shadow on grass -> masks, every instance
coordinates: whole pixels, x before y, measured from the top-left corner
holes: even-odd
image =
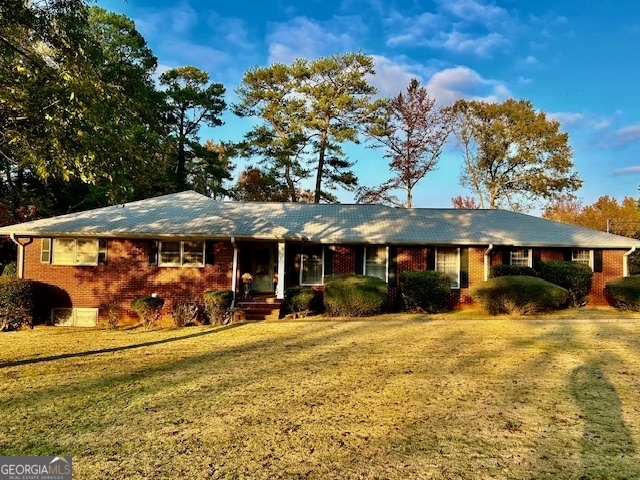
[[[23,365],[45,362],[78,357],[84,357],[98,354],[109,353],[157,345],[204,336],[216,333],[246,325],[245,323],[238,323],[207,331],[176,337],[127,345],[123,346],[69,353],[44,357],[34,358],[4,362],[0,363],[0,368],[4,368]]]
[[[582,478],[631,478],[637,474],[637,451],[630,430],[624,422],[620,399],[613,384],[607,378],[597,361],[592,360],[572,371],[569,382],[571,393],[580,410],[584,425],[581,446],[581,460]]]

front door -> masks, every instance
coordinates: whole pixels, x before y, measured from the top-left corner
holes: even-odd
[[[273,293],[274,264],[275,262],[275,246],[266,244],[264,245],[253,245],[251,261],[253,279],[252,286],[252,291],[265,293],[269,292]]]

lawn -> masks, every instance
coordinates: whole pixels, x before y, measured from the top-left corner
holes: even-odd
[[[73,455],[74,479],[239,478],[276,479],[320,478],[555,479],[640,478],[640,320],[585,314],[583,318],[518,318],[476,319],[465,316],[383,316],[361,321],[293,321],[146,331],[45,327],[0,335],[0,455]]]

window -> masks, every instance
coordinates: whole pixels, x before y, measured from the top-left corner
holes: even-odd
[[[42,238],[41,241],[41,263],[50,263],[51,261],[51,239],[49,238]]]
[[[572,252],[571,261],[573,262],[585,264],[589,266],[593,269],[593,250],[585,249],[573,249]]]
[[[323,246],[315,246],[313,247],[304,247],[301,254],[300,277],[300,285],[323,285],[324,263]]]
[[[159,266],[185,266],[204,267],[205,242],[201,241],[163,241],[159,243]]]
[[[59,326],[69,326],[92,327],[98,324],[98,308],[54,308],[51,312],[52,324]]]
[[[451,282],[451,287],[454,289],[460,289],[460,248],[436,248],[436,271],[442,272],[450,276]]]
[[[511,254],[510,263],[511,265],[515,265],[531,267],[532,265],[532,261],[531,249],[522,248],[519,248],[511,250]]]
[[[55,265],[96,265],[106,263],[107,242],[103,239],[86,239],[64,238],[55,238],[53,239],[42,239],[41,246],[41,262],[48,263],[48,259],[51,258],[51,263]]]
[[[379,278],[386,282],[388,281],[388,247],[382,246],[365,248],[364,270],[364,275]]]

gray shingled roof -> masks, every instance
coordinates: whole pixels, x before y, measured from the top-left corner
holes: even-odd
[[[623,248],[640,247],[640,241],[599,231],[551,221],[529,215],[499,210],[415,209],[402,209],[373,205],[220,202],[190,191],[135,202],[3,227],[0,233],[30,236],[86,236],[141,238],[183,237],[192,238],[280,239],[324,243],[414,244],[433,245],[496,245],[602,248]]]

